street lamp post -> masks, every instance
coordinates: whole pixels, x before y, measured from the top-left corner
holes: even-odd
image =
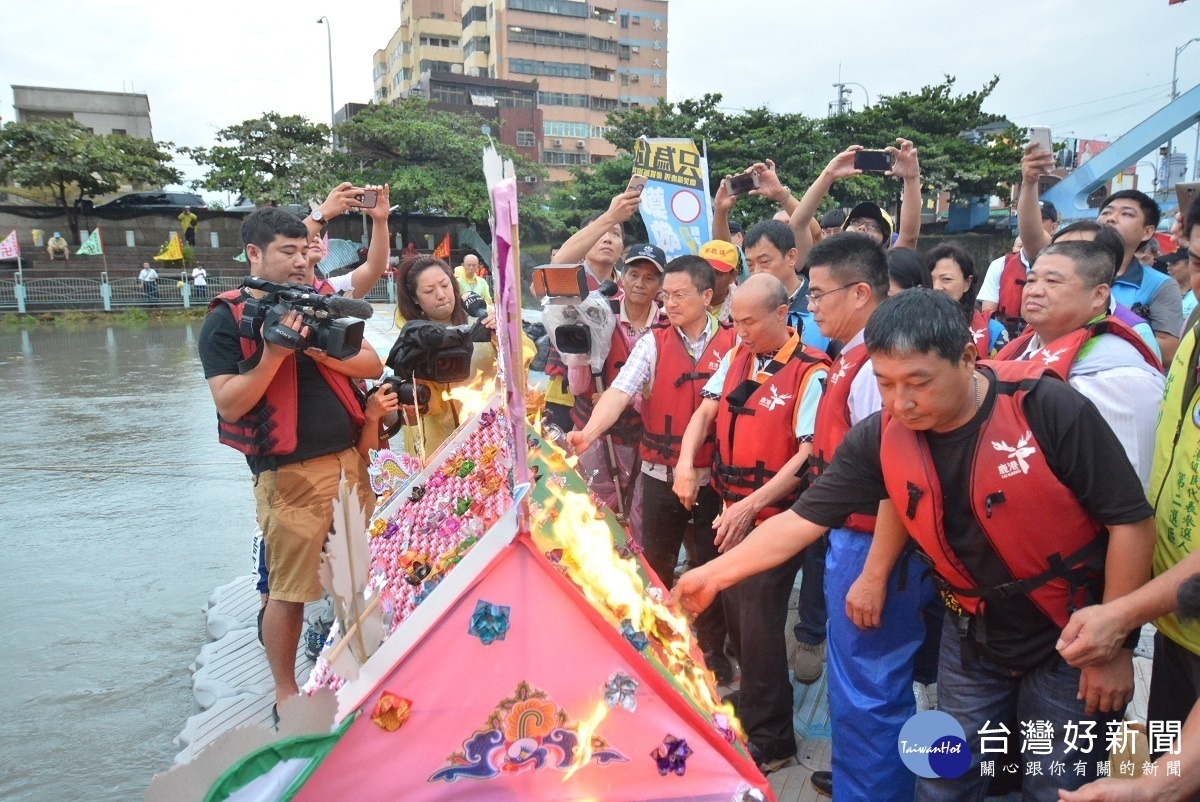
[[[332,57],[331,28],[331,24],[327,16],[323,16],[315,22],[326,25],[329,66],[330,115],[331,123],[331,136],[332,146],[335,150],[337,146],[337,140],[336,133],[332,133],[335,122],[334,87],[333,80]]]
[[[864,108],[870,105],[870,98],[869,93],[865,87],[861,83],[853,82],[844,82],[848,85],[856,86],[863,90],[866,100],[864,106]]]
[[[1177,83],[1177,77],[1178,59],[1182,52],[1191,44],[1200,40],[1200,36],[1191,39],[1174,49],[1174,53],[1171,96],[1172,101],[1178,98]],[[1173,153],[1173,137],[1169,140],[1167,153],[1168,177],[1170,172],[1170,159]],[[1198,151],[1200,151],[1200,126],[1198,128]],[[1194,178],[1196,176],[1194,164]]]

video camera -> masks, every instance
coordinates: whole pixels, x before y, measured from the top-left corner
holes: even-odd
[[[447,326],[427,320],[415,320],[407,322],[400,332],[385,363],[395,374],[385,378],[379,385],[389,384],[398,395],[401,404],[418,407],[422,414],[427,413],[430,394],[428,386],[413,382],[417,380],[446,383],[463,381],[471,377],[471,363],[475,343],[489,342],[492,333],[480,322],[487,314],[486,300],[474,293],[463,295],[463,305],[468,315],[475,318],[474,322],[455,326]]]
[[[601,370],[611,347],[611,336],[616,324],[616,314],[614,298],[618,292],[617,284],[605,281],[596,292],[589,294],[583,265],[548,265],[534,269],[533,290],[535,295],[542,297],[543,309],[543,322],[554,346],[568,367],[589,365],[593,373]]]
[[[295,351],[313,348],[322,350],[331,358],[343,360],[353,357],[360,351],[365,323],[360,318],[370,318],[374,311],[369,303],[337,295],[322,295],[312,287],[296,283],[279,284],[248,275],[243,281],[242,287],[266,292],[265,297],[248,299],[244,305],[239,334],[245,339],[259,339]],[[279,322],[290,311],[296,311],[302,318],[302,330],[295,330]]]

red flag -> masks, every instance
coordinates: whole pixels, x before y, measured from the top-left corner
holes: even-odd
[[[446,234],[443,240],[433,252],[433,256],[442,259],[449,259],[451,255],[450,235]]]

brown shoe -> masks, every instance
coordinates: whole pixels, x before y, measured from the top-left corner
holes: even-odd
[[[814,682],[820,677],[824,667],[825,655],[825,644],[813,645],[798,641],[790,657],[789,663],[794,675],[795,681],[805,684],[810,684]]]

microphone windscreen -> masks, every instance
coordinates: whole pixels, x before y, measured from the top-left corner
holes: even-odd
[[[366,319],[373,317],[373,307],[369,302],[340,295],[332,295],[328,297],[329,308],[339,316]]]
[[[1182,619],[1200,619],[1200,575],[1195,575],[1182,583],[1177,594],[1177,616]]]
[[[462,302],[465,310],[470,317],[481,318],[487,316],[487,302],[479,295],[472,292],[468,292],[462,296]]]

